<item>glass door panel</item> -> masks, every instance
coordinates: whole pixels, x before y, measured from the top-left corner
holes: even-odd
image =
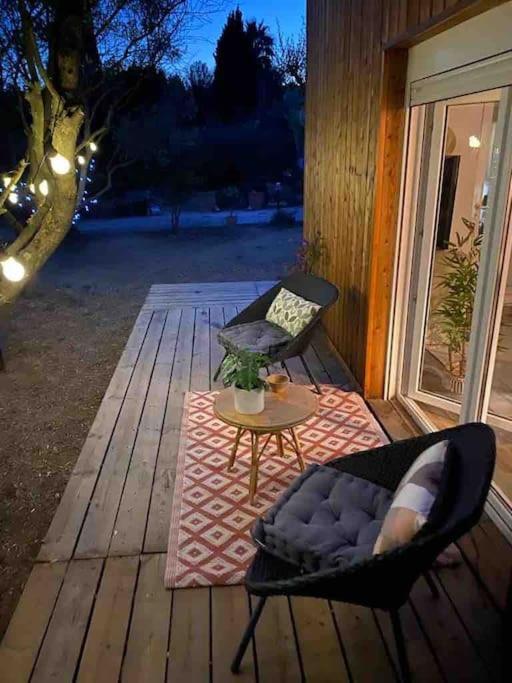
[[[487,217],[497,162],[496,133],[502,90],[494,90],[483,93],[447,100],[425,106],[419,197],[419,207],[416,219],[412,285],[407,326],[407,337],[401,394],[412,400],[431,426],[441,428],[458,423],[466,380],[469,350],[482,247],[485,238]]]

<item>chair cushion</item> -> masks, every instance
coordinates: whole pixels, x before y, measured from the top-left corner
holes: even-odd
[[[255,322],[246,323],[225,328],[219,332],[218,337],[219,342],[228,352],[235,352],[242,349],[265,354],[270,355],[274,353],[281,347],[287,344],[292,338],[290,334],[280,327],[266,320],[253,321]]]
[[[374,553],[378,554],[401,546],[411,541],[427,522],[437,522],[433,517],[439,517],[442,512],[441,508],[449,494],[445,485],[449,472],[449,458],[450,452],[449,441],[441,441],[426,449],[413,463],[400,482],[394,494],[392,503],[384,521],[381,531],[375,545]]]
[[[268,552],[307,571],[350,564],[370,557],[383,520],[391,503],[393,492],[363,479],[326,466],[312,464],[289,488],[278,501],[253,528],[253,539]]]
[[[266,320],[278,325],[294,337],[298,335],[308,324],[314,318],[316,314],[321,308],[321,306],[305,299],[282,287],[267,311]]]

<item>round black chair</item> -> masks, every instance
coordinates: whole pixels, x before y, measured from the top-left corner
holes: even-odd
[[[409,666],[399,613],[399,609],[407,600],[414,584],[421,575],[425,576],[433,593],[438,592],[429,574],[432,564],[440,553],[472,528],[481,516],[491,483],[495,463],[496,449],[494,432],[485,424],[473,423],[398,442],[375,449],[335,459],[328,466],[394,491],[402,478],[417,457],[427,448],[436,442],[448,439],[455,448],[456,458],[452,498],[444,521],[440,526],[425,533],[420,531],[411,542],[397,549],[378,555],[374,555],[355,564],[302,574],[300,568],[259,549],[246,575],[246,587],[249,593],[260,597],[232,664],[233,674],[238,672],[243,657],[268,597],[278,595],[315,597],[381,609],[389,612],[396,641],[398,657],[403,681],[410,680]]]

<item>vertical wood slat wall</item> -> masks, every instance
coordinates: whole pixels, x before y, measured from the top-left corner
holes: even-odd
[[[368,324],[370,303],[373,315],[376,307],[375,292],[379,288],[378,270],[370,277],[375,225],[375,198],[379,129],[381,119],[382,85],[385,46],[404,36],[427,35],[436,30],[436,23],[448,26],[451,15],[463,19],[465,11],[476,14],[499,2],[480,0],[308,0],[307,22],[308,30],[308,78],[306,116],[305,235],[308,240],[319,232],[325,239],[329,251],[317,268],[318,273],[336,284],[341,292],[338,304],[327,314],[326,325],[329,335],[361,384],[368,387],[368,351],[373,339],[381,347],[385,346],[387,313],[379,312],[377,323]],[[389,307],[391,279],[391,257],[382,265],[383,280],[382,305]],[[394,247],[392,235],[381,234],[374,244],[391,252]],[[386,188],[390,204],[398,206],[399,180],[393,192]],[[383,376],[384,348],[379,348],[380,361],[373,364]],[[396,145],[402,146],[401,135],[395,135]],[[373,386],[382,387],[382,380],[378,377]],[[371,324],[380,325],[377,336]],[[388,210],[384,215],[393,216],[393,210]],[[376,396],[380,389],[367,392]],[[399,165],[400,149],[396,155]]]

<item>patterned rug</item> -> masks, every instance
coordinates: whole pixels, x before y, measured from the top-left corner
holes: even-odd
[[[278,457],[274,443],[269,444],[260,463],[257,494],[253,506],[249,505],[248,490],[250,463],[249,435],[243,436],[233,471],[227,472],[227,465],[236,430],[217,419],[212,411],[216,392],[193,392],[186,394],[173,502],[165,581],[167,588],[240,584],[255,550],[250,537],[250,529],[256,517],[263,514],[300,472],[294,454],[285,459]],[[295,431],[300,438],[305,463],[325,463],[333,458],[388,443],[387,437],[361,397],[355,393],[347,393],[336,387],[324,385],[318,413]]]

